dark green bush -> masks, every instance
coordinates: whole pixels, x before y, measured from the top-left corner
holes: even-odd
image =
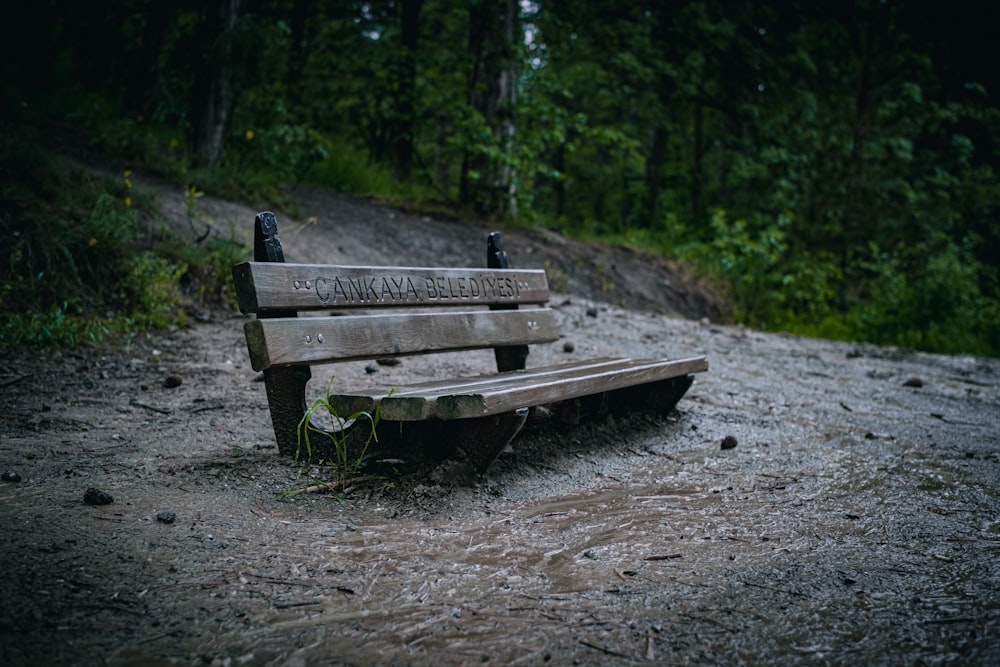
[[[186,323],[185,304],[194,301],[233,301],[228,289],[230,265],[245,258],[242,246],[215,238],[204,243],[184,242],[150,244],[140,238],[137,207],[140,196],[133,190],[128,171],[118,180],[102,180],[82,168],[27,141],[8,138],[0,144],[0,232],[9,241],[0,252],[0,350],[24,346],[46,347],[102,342],[114,336]]]

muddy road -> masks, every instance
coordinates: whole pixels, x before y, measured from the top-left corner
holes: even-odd
[[[10,665],[727,664],[995,664],[1000,647],[1000,361],[808,339],[712,324],[713,300],[670,268],[606,249],[559,251],[563,241],[541,236],[517,246],[515,230],[506,237],[514,264],[563,271],[565,292],[556,298],[565,340],[532,351],[530,366],[607,354],[666,356],[707,355],[710,365],[672,414],[539,427],[521,436],[483,479],[470,479],[457,461],[397,457],[338,495],[314,490],[331,473],[280,459],[273,444],[263,385],[248,366],[240,314],[221,310],[197,314],[189,328],[135,339],[113,349],[16,354],[0,367],[0,662]],[[418,218],[352,198],[314,192],[301,195],[303,217],[319,215],[316,225],[289,226],[283,235],[288,261],[478,264],[488,230],[470,224]],[[492,358],[473,354],[411,359],[369,375],[363,361],[330,368],[333,381],[406,383],[442,373],[486,371]],[[204,202],[220,233],[245,234],[254,211],[222,202]],[[112,496],[110,505],[84,502],[91,487]],[[595,283],[593,266],[608,272]]]

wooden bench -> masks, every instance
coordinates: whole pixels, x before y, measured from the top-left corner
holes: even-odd
[[[641,409],[670,410],[690,387],[694,373],[708,370],[704,356],[672,360],[605,358],[527,369],[528,346],[553,342],[560,338],[554,311],[546,306],[549,292],[545,271],[510,269],[499,232],[488,236],[486,268],[427,268],[396,266],[346,266],[285,263],[273,213],[263,212],[255,220],[254,261],[235,265],[233,275],[240,311],[258,316],[244,325],[252,369],[263,372],[272,423],[280,453],[301,456],[298,428],[307,410],[306,391],[311,365],[475,349],[494,349],[498,373],[477,377],[447,378],[419,384],[360,391],[338,390],[328,398],[337,415],[344,417],[380,407],[379,444],[394,438],[460,449],[480,473],[484,471],[532,415],[573,415],[595,409]],[[332,311],[332,316],[297,316],[308,311]]]

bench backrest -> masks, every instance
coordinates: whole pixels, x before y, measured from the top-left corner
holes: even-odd
[[[544,306],[550,296],[544,270],[509,270],[498,232],[488,239],[487,263],[503,265],[477,269],[284,264],[274,222],[258,216],[255,260],[240,264],[232,269],[240,311],[259,315],[245,324],[245,334],[254,370],[362,359],[486,348],[496,348],[500,371],[523,366],[522,346],[556,340],[559,336],[553,311]],[[297,317],[298,312],[334,311],[331,315]],[[508,362],[501,360],[505,349],[521,359]]]

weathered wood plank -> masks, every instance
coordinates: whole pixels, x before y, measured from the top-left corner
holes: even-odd
[[[305,311],[351,308],[435,306],[514,305],[542,304],[549,300],[549,290],[544,270],[474,269],[317,265],[278,263],[244,262],[233,267],[234,284],[241,313],[261,313],[276,309]]]
[[[677,360],[636,360],[627,366],[594,371],[582,370],[536,381],[530,378],[518,383],[499,382],[491,386],[478,388],[472,393],[458,394],[438,397],[436,403],[436,415],[442,419],[470,418],[506,412],[521,407],[538,405],[577,398],[707,370],[707,361],[703,356]]]
[[[414,421],[436,417],[436,397],[443,395],[472,392],[481,388],[495,385],[498,381],[517,382],[528,376],[538,379],[574,371],[605,369],[628,365],[632,360],[617,358],[599,358],[582,362],[572,362],[524,370],[509,371],[505,373],[429,381],[405,386],[388,386],[357,392],[334,394],[329,397],[331,405],[337,414],[346,416],[361,412],[372,413],[381,402],[383,409],[382,418],[395,421]]]
[[[498,345],[545,343],[558,339],[559,333],[553,312],[546,307],[512,311],[485,311],[413,312],[349,316],[258,319],[246,323],[244,329],[252,366],[256,370],[290,365],[323,363],[399,355],[407,355],[494,347]]]
[[[653,382],[707,370],[707,362],[703,356],[676,360],[657,360],[622,358],[605,358],[510,372],[494,375],[428,382],[379,391],[332,395],[330,400],[338,414],[349,415],[361,411],[373,412],[380,403],[382,419],[393,421],[416,421],[430,418],[455,419],[473,418],[498,414],[522,407],[528,407],[586,396],[619,389],[636,384]]]

